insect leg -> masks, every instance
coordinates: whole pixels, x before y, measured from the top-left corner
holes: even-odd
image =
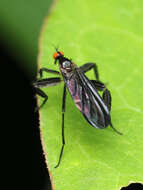
[[[41,88],[49,86],[54,86],[58,84],[62,81],[60,77],[52,77],[54,78],[49,78],[37,80],[38,81],[33,82],[33,86],[39,88]]]
[[[99,81],[95,80],[90,80],[97,90],[102,91],[106,88],[105,84]]]
[[[44,100],[40,106],[35,108],[35,111],[37,111],[41,108],[42,108],[44,104],[45,104],[48,99],[48,96],[39,88],[35,87],[36,94],[44,98]]]
[[[117,133],[120,135],[122,135],[124,134],[120,132],[115,128],[114,127],[110,121],[110,124],[109,124],[112,129]]]
[[[44,100],[42,104],[41,103],[40,107],[38,107],[37,106],[36,111],[42,107],[43,107],[43,106],[46,102],[48,98],[48,97],[40,88],[48,86],[53,86],[59,84],[61,82],[61,78],[57,77],[55,78],[50,78],[38,80],[35,82],[33,82],[33,86],[36,92],[36,94],[44,98]]]
[[[103,91],[103,99],[109,110],[110,112],[111,110],[111,100],[112,102],[110,91],[108,89],[105,89],[104,93]],[[114,127],[111,122],[111,120],[109,124],[112,129],[117,133],[121,135],[123,134],[120,132],[115,128]]]
[[[60,154],[58,164],[54,167],[57,168],[60,164],[63,153],[65,143],[64,130],[64,117],[65,109],[66,95],[66,85],[64,84],[63,98],[62,105],[62,146]]]
[[[100,91],[104,91],[102,96],[104,101],[107,106],[110,112],[111,108],[111,99],[112,101],[110,91],[106,88],[105,84],[99,81],[93,80],[91,80],[92,84],[94,85],[96,89]]]
[[[107,106],[110,112],[111,110],[111,100],[112,102],[110,91],[106,88],[104,91],[102,96],[104,101]]]
[[[39,72],[41,78],[43,76],[43,72],[51,73],[55,74],[60,75],[60,72],[59,72],[55,70],[48,69],[44,67],[40,69]]]
[[[96,63],[87,63],[83,65],[79,68],[84,72],[84,73],[92,69],[93,69],[97,80],[99,81],[99,77],[98,70]]]

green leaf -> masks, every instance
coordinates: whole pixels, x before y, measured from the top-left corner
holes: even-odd
[[[63,83],[57,86],[44,89],[49,98],[47,103],[40,111],[40,123],[41,135],[47,163],[52,179],[53,186],[55,190],[119,190],[121,186],[125,186],[132,182],[143,182],[143,142],[143,80],[143,36],[143,27],[142,23],[143,13],[143,1],[139,0],[135,1],[125,0],[116,1],[112,0],[98,0],[94,1],[90,0],[74,0],[70,1],[64,0],[60,0],[54,5],[51,13],[47,20],[45,21],[40,40],[40,67],[46,67],[52,69],[58,70],[58,65],[54,65],[54,61],[52,57],[55,50],[53,46],[59,46],[59,50],[63,51],[66,57],[71,58],[79,66],[87,62],[96,62],[98,66],[101,81],[105,82],[112,94],[112,108],[111,115],[113,125],[124,134],[121,136],[117,134],[109,127],[103,130],[94,128],[89,125],[75,106],[69,94],[67,95],[65,119],[65,132],[66,144],[61,164],[57,170],[53,167],[57,164],[62,144],[61,131],[61,119]],[[95,79],[92,71],[87,74],[90,78]],[[50,74],[44,74],[44,78],[53,76]]]

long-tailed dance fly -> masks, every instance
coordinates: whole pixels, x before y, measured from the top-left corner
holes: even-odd
[[[64,80],[63,98],[62,105],[62,146],[58,162],[55,168],[57,168],[60,164],[65,144],[64,127],[64,119],[66,96],[66,90],[67,88],[76,106],[90,125],[96,128],[103,129],[109,125],[114,131],[121,135],[121,133],[112,125],[110,113],[111,109],[111,96],[110,91],[106,88],[105,84],[100,81],[97,67],[96,63],[87,63],[79,67],[75,64],[72,60],[65,57],[63,52],[62,52],[57,49],[53,56],[55,61],[55,65],[58,61],[60,72],[46,68],[40,68],[39,73],[41,78],[44,72],[52,73],[57,75],[60,77],[47,78],[41,79],[37,79],[33,84],[34,88],[36,89],[36,93],[45,99],[38,109],[42,107],[47,101],[48,97],[40,88],[44,87],[53,86],[58,84]],[[96,80],[91,80],[84,74],[93,68]],[[102,97],[98,92],[99,91],[103,92]]]

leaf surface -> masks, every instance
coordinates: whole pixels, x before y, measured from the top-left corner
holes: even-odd
[[[40,122],[41,136],[48,166],[50,172],[52,177],[53,189],[58,190],[102,190],[119,190],[121,186],[125,186],[132,182],[143,182],[143,142],[143,91],[142,87],[143,83],[143,77],[142,73],[143,69],[143,27],[142,23],[143,13],[143,0],[132,1],[128,0],[113,1],[115,0],[102,1],[98,0],[94,1],[90,0],[75,0],[69,1],[65,0],[61,0],[56,2],[47,20],[45,21],[40,40],[40,54],[39,59],[40,67],[46,67],[50,69],[58,70],[58,65],[54,65],[54,61],[52,57],[55,50],[52,45],[59,46],[59,50],[63,51],[66,57],[71,58],[79,66],[87,62],[96,62],[99,68],[100,80],[107,84],[108,89],[112,92],[112,107],[111,116],[113,125],[124,134],[122,136],[118,135],[109,127],[103,130],[95,129],[88,124],[74,104],[69,94],[67,95],[65,119],[65,134],[66,144],[60,167],[56,169],[54,167],[57,163],[62,145],[61,128],[63,83],[57,86],[44,89],[49,98],[47,103],[40,111]],[[93,71],[91,71],[87,74],[89,78],[94,79]],[[53,76],[54,75],[45,73],[44,78]]]

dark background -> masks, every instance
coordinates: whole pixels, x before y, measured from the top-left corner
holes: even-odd
[[[48,14],[49,8],[52,2],[51,0],[28,0],[30,1],[22,0],[3,0],[0,4],[0,59],[1,67],[0,71],[1,80],[0,91],[2,96],[1,101],[1,109],[3,113],[1,119],[1,128],[5,132],[1,132],[2,138],[2,145],[4,145],[4,154],[4,164],[1,162],[4,167],[4,171],[1,170],[2,177],[5,177],[6,181],[4,184],[4,189],[10,188],[19,189],[50,190],[50,184],[49,175],[45,165],[43,153],[41,145],[38,123],[38,113],[35,113],[34,110],[36,103],[35,93],[31,86],[31,82],[36,78],[37,68],[38,42],[39,35],[43,20]]]

